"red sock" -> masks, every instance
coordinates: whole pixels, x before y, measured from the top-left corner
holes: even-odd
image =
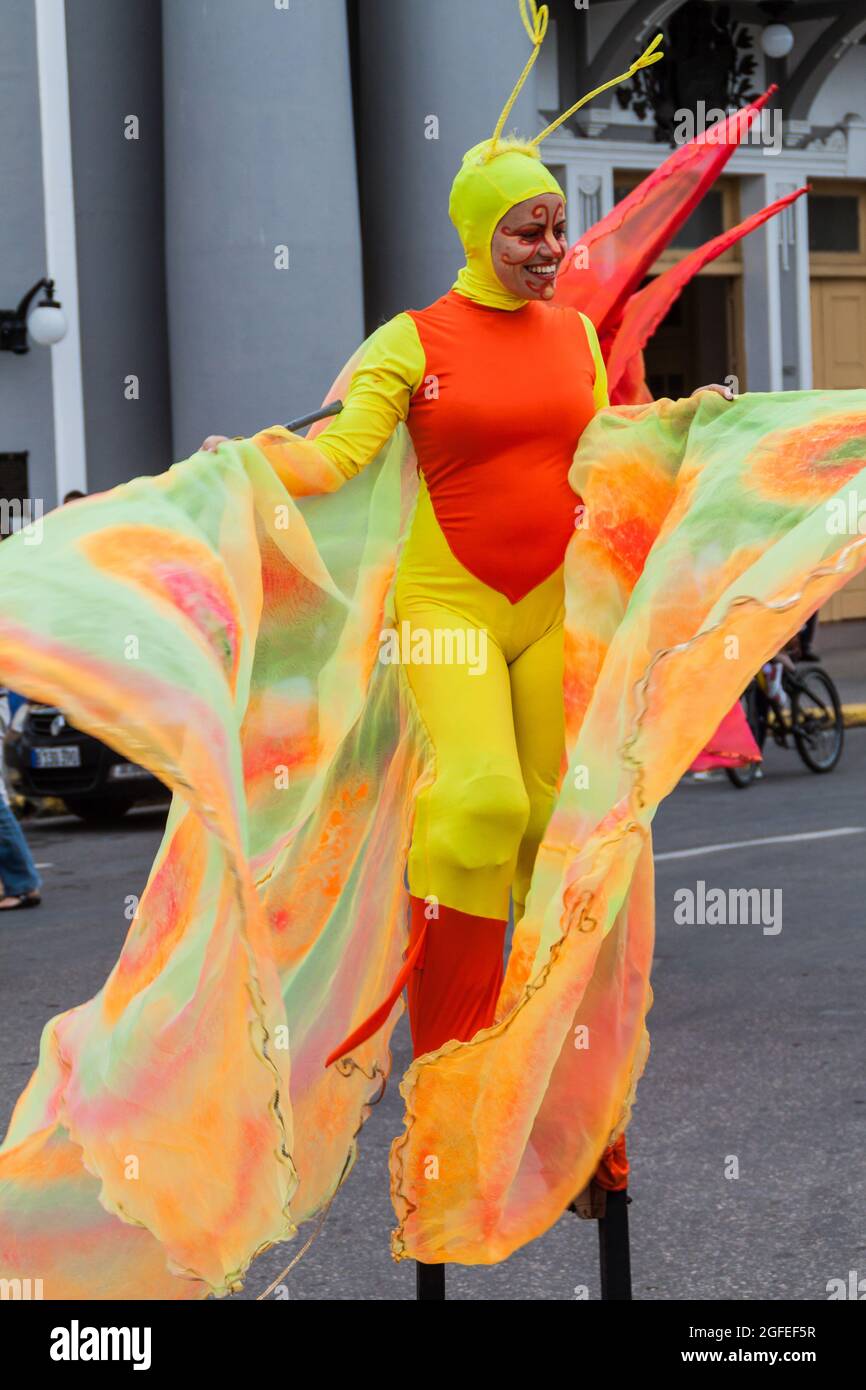
[[[628,1187],[629,1165],[626,1153],[625,1135],[621,1135],[614,1145],[608,1148],[603,1154],[594,1178],[595,1182],[601,1187],[609,1191],[619,1191]]]
[[[501,920],[477,916],[441,905],[437,907],[438,916],[429,920],[425,917],[426,901],[411,897],[410,952],[423,933],[424,942],[407,984],[408,1009],[415,1056],[434,1050],[453,1039],[467,1041],[481,1029],[491,1025],[503,975],[503,950],[507,923]]]
[[[427,901],[410,896],[410,938],[405,963],[383,1002],[326,1058],[326,1068],[364,1042],[384,1025],[405,985],[415,1056],[432,1051],[450,1039],[467,1040],[492,1023],[503,973],[503,949],[507,922],[473,915],[438,905],[438,919],[426,920]]]

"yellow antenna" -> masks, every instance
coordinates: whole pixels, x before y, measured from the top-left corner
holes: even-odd
[[[520,16],[525,30],[533,46],[533,50],[504,107],[494,130],[487,156],[488,161],[495,154],[497,145],[506,121],[521,90],[536,60],[548,26],[549,13],[547,5],[538,6],[535,0],[519,0]]]
[[[662,52],[656,50],[663,37],[659,32],[642,55],[634,62],[626,72],[612,79],[585,95],[549,125],[531,142],[538,145],[576,112],[581,107],[606,90],[632,77],[637,71],[658,61],[664,56]],[[533,54],[533,58],[527,66],[527,72],[534,58]]]

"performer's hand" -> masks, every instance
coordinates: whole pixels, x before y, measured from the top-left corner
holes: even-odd
[[[215,451],[222,442],[227,442],[228,437],[220,435],[210,435],[205,438],[200,447],[200,451],[204,451],[211,452]]]
[[[731,401],[735,398],[732,389],[728,386],[716,383],[712,383],[698,388],[690,394],[694,395],[704,391],[713,391],[719,394],[725,399]]]

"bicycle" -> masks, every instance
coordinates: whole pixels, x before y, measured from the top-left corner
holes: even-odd
[[[844,744],[844,727],[841,701],[835,684],[824,668],[814,663],[799,663],[808,667],[803,672],[796,663],[789,669],[783,665],[780,686],[788,698],[788,703],[770,693],[766,672],[762,669],[743,693],[741,700],[747,720],[758,747],[762,750],[769,733],[778,746],[788,750],[793,746],[808,769],[817,774],[830,773],[838,764]],[[758,763],[726,769],[729,780],[739,789],[746,789],[756,778]]]

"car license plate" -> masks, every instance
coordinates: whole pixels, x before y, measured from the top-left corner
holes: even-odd
[[[149,776],[148,770],[132,763],[120,763],[112,766],[109,771],[109,778],[112,780],[127,780],[139,778],[145,778]]]
[[[80,749],[75,745],[55,748],[38,748],[31,750],[31,765],[36,768],[52,768],[79,767],[81,763],[81,756]]]

